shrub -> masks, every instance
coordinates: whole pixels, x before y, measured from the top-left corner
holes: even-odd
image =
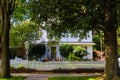
[[[17,54],[18,59],[19,58],[26,59],[26,53],[25,55],[26,50],[25,50],[24,46],[18,46],[17,48],[16,46]]]
[[[68,61],[80,61],[81,60],[80,57],[75,56],[75,54],[74,53],[70,53],[70,55],[68,57]]]
[[[104,53],[100,51],[94,50],[93,53],[93,60],[97,61],[102,60],[104,61],[105,59],[105,53]]]
[[[16,48],[10,48],[9,51],[10,55],[10,59],[15,59],[16,55],[17,55],[17,51]]]
[[[33,45],[30,47],[29,58],[32,58],[30,59],[35,58],[36,59],[43,56],[45,52],[45,45],[41,44],[37,45]]]
[[[23,70],[27,69],[23,66],[19,66],[18,69]]]
[[[71,52],[73,52],[73,48],[72,45],[66,44],[62,44],[60,47],[60,52],[61,56],[65,57],[66,59],[68,57]]]
[[[24,46],[15,46],[17,47],[13,47],[9,48],[9,51],[10,55],[9,53],[10,59],[15,59],[16,56],[19,58],[25,59],[25,50]]]
[[[84,58],[82,57],[88,54],[89,53],[82,48],[83,47],[78,46],[74,49],[73,54],[74,52],[75,56],[82,58]]]
[[[10,70],[13,69],[15,68],[12,66],[10,66]]]

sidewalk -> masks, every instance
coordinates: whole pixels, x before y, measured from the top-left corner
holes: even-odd
[[[99,73],[57,73],[53,74],[55,73],[51,74],[25,74],[27,73],[23,74],[17,74],[19,73],[15,74],[11,74],[14,76],[19,76],[17,75],[22,76],[27,76],[26,79],[23,80],[48,80],[49,77],[64,76],[93,76],[91,75],[95,76],[99,76],[103,74]]]

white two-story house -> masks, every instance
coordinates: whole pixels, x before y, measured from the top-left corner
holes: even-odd
[[[87,37],[80,40],[79,41],[79,37],[71,37],[69,34],[67,37],[63,37],[59,40],[61,41],[57,41],[53,39],[54,40],[49,40],[47,36],[48,36],[48,34],[46,30],[42,30],[42,34],[43,32],[41,39],[34,42],[32,43],[37,44],[45,44],[46,46],[46,51],[44,57],[45,59],[45,57],[52,58],[61,58],[62,56],[61,57],[59,49],[61,44],[70,44],[74,46],[76,46],[74,45],[80,46],[86,49],[86,50],[89,54],[86,56],[88,59],[92,59],[93,54],[93,50],[92,47],[94,44],[92,41],[92,31],[90,31],[86,34],[90,35],[88,36]]]

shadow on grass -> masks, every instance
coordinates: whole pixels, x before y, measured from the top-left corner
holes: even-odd
[[[12,71],[10,72],[15,73],[97,73],[95,72],[99,73],[103,73],[104,71],[105,70],[101,68],[97,68],[85,69],[78,68],[76,69],[62,69],[62,68],[51,70],[42,70],[28,69],[14,69],[16,68],[10,70]]]
[[[10,78],[0,78],[0,80],[23,80],[27,77],[23,76],[13,76]]]
[[[99,77],[93,76],[81,76],[79,77],[51,77],[47,79],[49,80],[98,80]]]

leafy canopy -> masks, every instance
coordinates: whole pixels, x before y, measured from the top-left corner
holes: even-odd
[[[39,28],[34,22],[28,21],[26,21],[28,20],[24,21],[21,23],[11,27],[10,36],[10,45],[13,46],[18,46],[23,45],[26,40],[30,40],[28,41],[39,39],[40,38],[42,33]]]
[[[31,15],[30,13],[31,20],[33,20],[40,24],[41,26],[41,27],[48,30],[49,34],[50,37],[54,37],[53,36],[57,37],[61,37],[62,35],[62,33],[68,33],[68,32],[73,34],[77,33],[81,33],[81,35],[86,35],[86,32],[90,30],[91,30],[91,24],[90,26],[88,22],[90,22],[91,17],[86,15],[88,14],[88,11],[86,5],[87,5],[86,2],[81,1],[83,0],[48,0],[50,1],[46,0],[29,0],[29,8]],[[82,31],[83,30],[85,31]]]

